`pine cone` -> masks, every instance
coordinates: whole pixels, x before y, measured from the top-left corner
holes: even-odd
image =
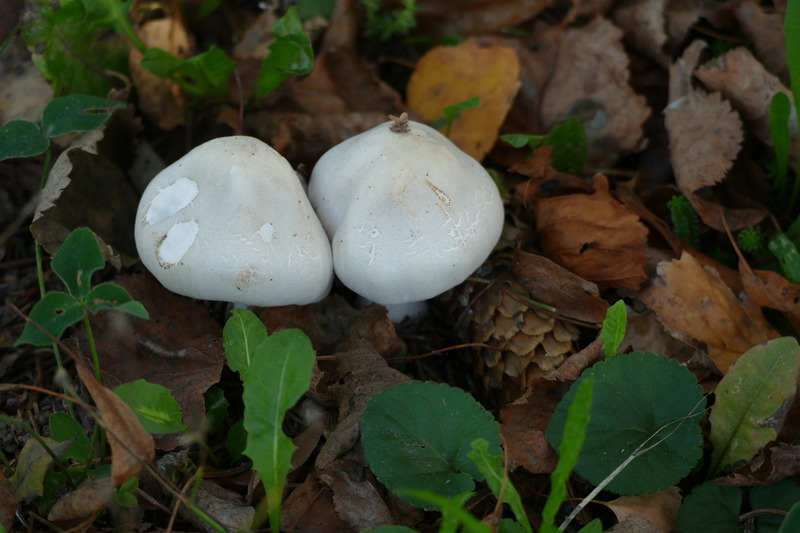
[[[486,281],[472,278],[440,297],[438,301],[452,321],[457,336],[461,342],[482,343],[492,348],[472,348],[474,368],[477,376],[482,377],[484,387],[490,396],[506,404],[522,394],[531,380],[558,367],[572,351],[574,342],[580,333],[573,324],[561,320],[525,302],[528,295],[511,270],[508,262],[494,257],[478,273],[487,277]]]

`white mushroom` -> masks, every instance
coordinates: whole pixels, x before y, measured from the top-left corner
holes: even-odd
[[[170,291],[190,297],[259,306],[300,305],[320,300],[330,291],[333,275],[330,247],[324,231],[309,202],[303,184],[288,162],[270,146],[252,137],[234,136],[215,139],[197,147],[158,174],[147,187],[141,199],[136,216],[135,239],[140,258],[147,269]]]
[[[486,259],[500,237],[504,215],[503,205],[496,186],[484,168],[434,129],[401,117],[342,142],[324,154],[313,169],[309,187],[309,197],[331,241],[335,274],[346,286],[366,299],[389,306],[429,299],[461,283]]]

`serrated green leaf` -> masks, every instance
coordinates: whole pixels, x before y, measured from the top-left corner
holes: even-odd
[[[30,320],[42,327],[54,337],[59,340],[66,329],[82,319],[85,313],[79,302],[73,296],[57,291],[51,291],[35,304],[29,316]],[[26,323],[23,333],[14,345],[31,344],[37,346],[50,346],[53,341],[37,327],[33,324]]]
[[[135,381],[123,384],[114,389],[114,393],[127,404],[136,415],[143,428],[147,431],[154,434],[162,434],[187,431],[187,427],[182,424],[182,410],[169,389],[161,385],[148,382],[142,378]]]
[[[0,161],[12,158],[19,158],[35,156],[44,153],[48,148],[50,144],[49,140],[41,131],[38,125],[32,122],[25,120],[13,120],[0,127]]]
[[[779,261],[784,275],[792,284],[800,284],[800,252],[793,242],[782,232],[777,231],[770,236],[768,243],[768,248]]]
[[[626,332],[627,322],[627,312],[625,304],[623,300],[619,300],[607,309],[605,319],[600,334],[603,350],[607,358],[615,357]]]
[[[291,75],[303,75],[308,73],[312,70],[314,61],[313,49],[310,40],[303,30],[302,23],[294,6],[288,9],[286,13],[274,26],[271,33],[275,38],[274,42],[269,46],[270,53],[264,60],[256,81],[254,92],[258,97],[271,93]]]
[[[279,524],[282,495],[288,473],[291,469],[291,458],[296,447],[282,429],[285,414],[308,390],[315,361],[315,355],[310,340],[301,330],[289,329],[273,334],[256,347],[246,378],[243,382],[244,426],[248,434],[244,453],[252,459],[254,468],[261,478],[265,489],[271,525]]]
[[[692,489],[692,493],[685,497],[683,503],[679,509],[675,526],[675,533],[695,533],[699,531],[706,533],[730,533],[743,532],[744,528],[739,518],[742,502],[742,492],[739,487],[719,486],[712,480]]]
[[[583,449],[574,470],[597,486],[636,451],[655,445],[652,449],[635,457],[607,486],[608,490],[621,494],[642,494],[659,490],[676,483],[693,468],[702,455],[702,436],[697,420],[703,412],[704,403],[702,391],[694,375],[676,361],[661,355],[634,352],[603,361],[584,371],[558,405],[546,434],[548,441],[556,448],[561,446],[568,409],[582,382],[587,379],[594,379],[593,401]]]
[[[80,463],[87,464],[91,457],[91,443],[83,428],[77,420],[65,413],[60,412],[52,413],[49,419],[49,426],[52,437],[58,442],[72,441],[65,453],[64,458],[74,459]]]
[[[542,513],[543,525],[548,524],[545,528],[555,531],[554,519],[566,498],[567,483],[578,460],[586,437],[586,429],[589,424],[593,398],[594,379],[589,377],[579,384],[572,402],[568,410],[563,432],[563,437],[558,447],[559,459],[555,469],[551,475],[551,490]]]
[[[223,344],[228,366],[233,370],[239,372],[241,379],[245,380],[255,350],[268,336],[266,328],[261,320],[251,311],[242,309],[233,309],[231,317],[227,320],[223,332]]]
[[[111,116],[114,110],[124,107],[124,103],[94,96],[82,94],[73,94],[57,98],[49,102],[43,111],[41,124],[44,134],[52,138],[68,133],[90,131],[100,128]]]
[[[582,124],[577,119],[569,118],[552,128],[544,138],[543,145],[552,146],[551,161],[553,168],[561,172],[578,175],[588,159],[588,139]]]
[[[38,12],[27,20],[23,28],[23,33],[26,43],[33,54],[34,62],[44,77],[53,87],[55,96],[78,93],[104,97],[114,85],[114,78],[107,72],[111,71],[127,74],[128,45],[120,35],[109,32],[106,25],[88,16],[81,0],[63,0],[58,3],[38,2]]]
[[[523,531],[531,533],[532,529],[519,494],[514,486],[508,478],[502,463],[503,456],[489,454],[489,443],[485,439],[479,438],[471,443],[472,449],[467,455],[477,466],[496,498],[500,499],[511,508]]]
[[[87,296],[91,288],[91,277],[94,272],[104,267],[105,261],[99,245],[93,232],[87,228],[78,228],[73,230],[56,253],[51,262],[51,267],[67,287],[69,294],[78,299],[82,299]]]
[[[142,304],[134,300],[130,295],[126,289],[114,283],[106,282],[93,287],[86,296],[86,303],[87,307],[92,313],[96,313],[101,310],[106,309],[112,309],[125,312],[141,318],[149,318],[149,315]]]
[[[753,347],[737,360],[715,389],[716,399],[710,414],[711,431],[709,437],[713,447],[711,473],[717,473],[727,465],[751,459],[766,443],[775,438],[783,423],[789,402],[793,400],[797,389],[796,381],[800,367],[800,348],[796,339],[784,336]]]
[[[462,390],[433,382],[403,383],[383,391],[369,400],[361,423],[362,441],[367,459],[374,473],[390,490],[409,489],[427,489],[449,497],[474,489],[474,481],[482,478],[480,471],[467,455],[473,440],[480,438],[488,440],[490,453],[499,454],[499,426],[491,414],[476,402],[474,398]],[[408,500],[415,505],[425,506],[426,502],[418,500]]]

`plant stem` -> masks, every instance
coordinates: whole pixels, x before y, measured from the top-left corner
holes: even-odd
[[[88,316],[88,310],[84,309],[84,315],[83,319],[88,341],[89,342],[93,365],[96,379],[99,384],[102,384],[99,360],[94,338]]]

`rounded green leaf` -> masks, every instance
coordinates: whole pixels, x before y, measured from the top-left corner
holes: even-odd
[[[491,415],[466,392],[446,385],[429,382],[409,382],[387,389],[370,399],[367,405],[361,426],[362,440],[367,458],[374,473],[390,490],[407,489],[432,491],[448,498],[474,489],[474,481],[482,478],[480,471],[468,456],[473,441],[481,437],[489,441],[489,454],[499,455],[499,425]],[[408,497],[409,503],[428,508],[427,503]]]
[[[32,323],[27,323],[20,338],[16,341],[15,346],[27,343],[38,346],[49,346],[54,341],[40,330],[34,323],[42,327],[56,339],[60,339],[66,329],[82,319],[85,313],[77,300],[68,294],[57,291],[51,291],[35,304],[29,316]]]
[[[34,156],[43,153],[48,149],[50,142],[48,138],[44,136],[37,125],[32,122],[25,120],[13,120],[0,127],[0,161],[12,158],[17,158]]]
[[[739,518],[742,501],[742,492],[739,487],[719,486],[712,480],[694,489],[685,499],[679,510],[675,527],[675,533],[733,533],[745,531]]]
[[[83,428],[77,420],[68,414],[60,412],[57,412],[50,415],[49,422],[50,431],[54,439],[59,442],[63,442],[70,441],[71,443],[63,457],[73,459],[83,464],[87,464],[91,457],[91,443]]]
[[[45,108],[42,114],[42,128],[47,137],[56,137],[67,133],[89,131],[100,128],[110,117],[113,111],[126,105],[120,102],[99,97],[81,94],[72,94],[67,96],[57,98],[51,101]]]
[[[75,298],[82,298],[89,294],[92,274],[105,266],[105,260],[100,247],[94,234],[89,228],[81,227],[72,231],[51,260],[51,267],[68,288],[68,292]]]
[[[597,486],[638,449],[641,454],[630,462],[607,486],[608,490],[621,494],[642,494],[656,491],[676,483],[690,472],[702,455],[702,435],[696,418],[702,414],[704,405],[702,391],[694,376],[676,361],[650,353],[629,353],[597,364],[583,373],[580,379],[575,382],[559,404],[546,434],[548,441],[557,449],[561,442],[568,411],[578,388],[585,379],[594,378],[593,400],[583,448],[574,471]],[[650,448],[646,453],[640,450]]]
[[[161,434],[185,431],[188,429],[182,424],[182,411],[180,406],[173,396],[170,390],[161,385],[140,379],[132,382],[123,384],[115,389],[114,393],[124,401],[136,415],[143,428],[152,434]]]
[[[98,284],[87,293],[86,304],[89,310],[94,313],[104,309],[112,309],[125,312],[141,318],[148,318],[149,315],[142,304],[131,297],[127,290],[120,286],[110,282]]]

